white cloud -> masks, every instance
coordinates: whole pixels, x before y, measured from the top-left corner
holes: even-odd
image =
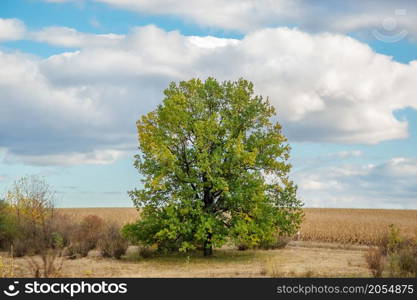
[[[330,158],[344,158],[342,159],[354,157],[359,157],[363,155],[363,152],[360,150],[344,150],[346,151],[341,151],[334,153],[328,154],[327,157]]]
[[[167,79],[177,80],[186,79],[195,76],[205,77],[211,75],[221,79],[234,79],[242,76],[252,80],[260,93],[270,96],[272,103],[276,105],[289,134],[295,140],[324,141],[344,143],[377,143],[384,140],[408,137],[407,123],[396,119],[393,115],[393,111],[410,106],[416,108],[416,104],[413,100],[414,82],[417,78],[417,62],[405,65],[394,62],[389,57],[374,53],[368,46],[348,37],[329,34],[312,35],[293,29],[283,28],[262,30],[249,34],[242,41],[205,37],[186,37],[176,32],[165,32],[153,26],[147,26],[135,30],[128,36],[99,49],[87,45],[87,49],[70,56],[54,56],[40,64],[43,70],[51,80],[61,84],[70,85],[76,81],[117,81],[116,76],[126,79],[125,87],[135,77],[159,79],[167,83]]]
[[[299,195],[305,202],[307,206],[322,207],[322,206],[345,207],[367,207],[371,208],[377,206],[380,208],[417,208],[417,200],[415,196],[417,192],[417,158],[394,158],[390,160],[376,165],[345,164],[341,166],[333,166],[311,169],[305,169],[294,173],[294,178],[299,186]]]
[[[37,166],[66,166],[86,164],[90,164],[101,165],[110,164],[114,162],[125,155],[125,151],[115,150],[93,150],[93,151],[86,153],[73,152],[60,154],[53,154],[27,155],[25,154],[16,156],[12,154],[8,155],[6,153],[6,157],[3,162],[7,164],[20,163]]]
[[[6,19],[0,18],[0,42],[5,41],[10,41],[19,40],[23,38],[25,34],[26,28],[25,30],[25,25],[20,20],[16,19]]]
[[[101,161],[92,157],[107,151],[128,151],[135,148],[135,122],[141,114],[155,108],[162,98],[162,91],[170,81],[186,80],[195,77],[213,76],[221,80],[231,80],[244,77],[254,82],[257,92],[270,97],[271,103],[277,107],[278,117],[291,141],[301,141],[372,144],[387,140],[408,137],[407,122],[398,120],[392,115],[395,110],[410,107],[417,108],[417,104],[414,100],[417,75],[417,60],[406,65],[395,62],[389,57],[374,53],[367,45],[346,36],[331,34],[309,34],[296,29],[280,28],[259,30],[246,35],[242,40],[185,36],[176,31],[166,32],[154,26],[135,28],[127,35],[95,35],[81,33],[69,28],[46,28],[29,36],[52,44],[78,48],[78,50],[40,59],[15,53],[0,53],[0,102],[5,105],[0,106],[0,147],[8,148],[9,161],[20,160],[35,163],[33,156],[39,156],[39,162],[47,163],[47,154],[55,164],[63,154],[75,155],[73,161]],[[358,155],[360,153],[341,153],[340,155]]]
[[[295,17],[300,16],[299,7],[299,1],[281,0],[260,0],[256,1],[248,0],[221,0],[191,1],[181,0],[177,1],[165,0],[98,0],[98,2],[106,3],[117,7],[144,13],[160,15],[173,15],[190,20],[198,24],[206,26],[228,29],[236,29],[240,31],[246,31],[264,25],[268,21],[276,24],[278,20],[284,21]]]
[[[328,1],[288,0],[217,0],[195,1],[178,0],[174,1],[168,0],[93,0],[97,2],[101,2],[115,7],[137,12],[142,14],[161,15],[170,15],[206,27],[247,32],[267,27],[274,27],[289,24],[310,32],[329,32],[348,33],[357,32],[374,39],[377,38],[373,35],[374,31],[391,38],[402,32],[410,39],[416,41],[417,35],[417,19],[413,17],[417,12],[417,7],[414,0],[400,0],[396,1],[382,0],[370,0],[366,1],[356,0],[347,1],[341,0],[333,0],[330,5]],[[51,2],[70,2],[71,0],[45,0]],[[386,27],[387,22],[392,25]],[[80,0],[72,0],[79,3]]]
[[[108,113],[99,107],[95,100],[81,93],[82,87],[71,87],[64,89],[51,85],[48,79],[39,71],[39,61],[32,57],[21,54],[8,54],[0,52],[0,104],[0,147],[6,148],[5,161],[11,161],[20,158],[25,162],[30,163],[34,162],[33,156],[39,156],[40,162],[43,157],[59,154],[68,153],[67,157],[62,159],[62,164],[67,164],[73,152],[93,152],[112,145],[114,140],[121,141],[125,136],[114,133],[108,120]],[[101,136],[97,133],[104,129],[107,134]],[[90,157],[86,157],[86,161],[91,161]]]
[[[30,34],[29,38],[36,41],[48,43],[52,45],[74,48],[95,47],[109,47],[117,44],[117,42],[124,38],[124,35],[110,34],[89,34],[81,33],[72,28],[62,27],[47,27],[40,31],[34,32]]]

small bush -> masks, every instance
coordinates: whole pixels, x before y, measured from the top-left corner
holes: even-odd
[[[417,277],[417,236],[415,239],[405,238],[401,235],[400,231],[394,225],[390,225],[388,230],[379,240],[379,247],[376,249],[370,249],[365,256],[368,266],[374,277],[381,277],[384,269],[385,262],[389,262],[388,269],[390,276],[395,277]]]
[[[260,249],[268,250],[273,249],[278,249],[285,248],[290,241],[291,241],[291,237],[287,236],[284,236],[276,235],[271,239],[262,241],[259,246]]]
[[[383,255],[389,255],[396,252],[400,246],[403,240],[403,238],[401,237],[399,229],[397,228],[392,224],[389,227],[388,231],[384,234],[382,236],[380,239],[379,243],[379,247],[381,250]]]
[[[287,245],[292,239],[292,238],[286,235],[274,234],[274,235],[270,237],[267,239],[262,240],[259,244],[254,246],[249,244],[247,241],[238,240],[236,246],[236,248],[240,251],[244,251],[250,249],[256,249],[256,248],[265,250],[278,249],[285,248]]]
[[[12,255],[15,257],[22,257],[28,254],[33,254],[34,254],[32,250],[32,252],[29,250],[31,250],[27,242],[21,239],[15,239],[13,242],[12,251],[13,251]]]
[[[149,258],[153,256],[155,252],[151,247],[145,246],[143,246],[139,248],[139,256],[145,259]]]
[[[389,270],[392,277],[417,277],[417,242],[409,239],[402,242],[397,251],[391,254],[389,258],[390,260]]]
[[[373,277],[378,278],[382,277],[383,269],[384,271],[385,261],[385,256],[383,255],[383,251],[379,248],[371,248],[366,252],[365,257],[368,267],[371,271]]]
[[[10,205],[4,200],[0,200],[0,250],[5,250],[9,249],[13,241],[13,237],[17,235],[18,229],[16,219],[12,213]]]
[[[78,225],[71,216],[58,212],[60,213],[55,213],[54,220],[54,234],[55,244],[59,244],[62,247],[69,247],[71,240],[74,236],[79,227]]]
[[[118,259],[120,259],[122,255],[124,255],[127,249],[128,245],[127,240],[122,237],[120,233],[120,227],[113,223],[105,225],[104,231],[101,235],[100,239],[98,241],[98,246],[103,257],[112,257]]]
[[[249,249],[251,247],[246,243],[242,242],[240,243],[236,246],[239,251],[245,251]]]
[[[399,257],[398,262],[399,265],[402,272],[405,276],[417,277],[417,247],[412,247],[414,248],[409,248],[403,249],[399,252],[398,257]]]
[[[98,242],[105,228],[105,224],[102,218],[94,215],[90,215],[85,217],[77,227],[72,234],[70,238],[70,244],[67,251],[68,251],[69,256],[78,256],[78,255],[83,257],[87,256],[88,252],[93,249],[97,247]]]

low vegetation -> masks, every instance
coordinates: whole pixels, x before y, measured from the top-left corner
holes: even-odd
[[[102,277],[184,277],[362,277],[372,276],[377,277],[405,277],[416,276],[416,239],[417,225],[416,211],[392,210],[314,209],[304,209],[305,222],[299,233],[292,237],[278,236],[253,248],[244,244],[237,245],[231,244],[216,250],[213,257],[204,258],[200,252],[196,252],[163,254],[157,251],[157,247],[140,245],[130,246],[120,232],[124,224],[137,220],[138,214],[135,209],[123,208],[55,209],[52,202],[42,202],[42,210],[33,202],[13,201],[10,194],[0,205],[0,246],[3,251],[0,257],[0,277],[24,276],[54,277],[59,276]],[[39,234],[42,229],[46,233],[44,242],[32,237],[34,233]],[[27,224],[36,224],[33,228]],[[354,248],[352,242],[359,245]],[[367,230],[361,228],[365,225]]]
[[[374,277],[382,277],[385,273],[391,277],[417,277],[417,235],[413,238],[409,238],[402,236],[400,230],[393,225],[390,225],[389,230],[381,237],[379,245],[376,247],[369,249],[365,255],[366,261]]]
[[[119,225],[106,221],[96,215],[89,215],[77,220],[54,208],[54,194],[50,187],[41,177],[29,176],[16,181],[6,195],[6,199],[0,202],[0,250],[9,252],[7,261],[1,257],[0,266],[0,273],[4,276],[13,272],[13,260],[17,257],[23,257],[26,262],[27,267],[32,277],[57,277],[62,276],[62,270],[65,260],[83,257],[87,256],[90,250],[98,248],[103,256],[119,259],[125,253],[127,246],[127,241],[121,237]]]

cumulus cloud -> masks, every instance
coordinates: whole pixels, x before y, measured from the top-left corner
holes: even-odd
[[[187,37],[175,32],[165,32],[153,26],[136,28],[129,36],[119,40],[118,46],[109,42],[108,47],[98,49],[91,47],[71,55],[51,57],[41,63],[42,70],[54,83],[67,86],[82,81],[102,81],[116,83],[121,77],[125,80],[123,85],[127,88],[135,77],[140,76],[142,80],[153,80],[165,83],[169,80],[178,80],[196,76],[204,77],[213,75],[221,79],[235,79],[242,76],[254,81],[259,92],[270,97],[271,101],[277,108],[292,140],[323,141],[346,143],[377,143],[384,140],[408,137],[407,123],[396,119],[392,112],[410,106],[415,108],[413,83],[417,76],[417,61],[406,65],[394,62],[389,57],[375,53],[366,45],[346,36],[327,34],[312,35],[294,29],[282,28],[261,30],[247,35],[242,41],[209,37]]]
[[[133,135],[126,139],[128,134],[114,133],[108,113],[97,104],[94,99],[82,94],[82,87],[72,87],[64,89],[51,85],[47,77],[43,75],[39,68],[40,61],[32,57],[17,53],[0,53],[0,104],[0,147],[7,150],[4,156],[4,162],[19,161],[18,157],[25,163],[37,164],[44,161],[47,164],[55,164],[54,155],[68,153],[67,157],[62,157],[61,165],[70,162],[77,162],[77,157],[69,158],[74,153],[81,152],[85,153],[111,149],[118,146],[131,139]],[[94,159],[87,155],[83,161],[90,162],[97,161],[101,158],[109,159],[99,155]],[[107,132],[103,135],[99,134],[102,130]],[[44,160],[45,157],[50,157],[51,161]],[[40,159],[37,163],[35,158]]]
[[[284,21],[300,16],[300,8],[299,1],[283,0],[274,0],[276,1],[264,0],[255,1],[249,0],[227,0],[190,1],[182,0],[178,1],[164,0],[141,0],[137,1],[133,0],[98,0],[98,2],[106,3],[117,7],[144,13],[161,15],[175,15],[195,22],[202,25],[227,29],[235,29],[241,31],[247,31],[265,25],[270,22],[277,24],[278,19],[282,25]]]
[[[306,202],[306,206],[321,207],[321,206],[342,207],[367,207],[371,208],[377,206],[381,208],[400,208],[417,209],[417,203],[416,195],[417,189],[417,158],[408,158],[400,157],[378,164],[368,164],[364,165],[354,164],[344,164],[340,166],[327,166],[322,168],[306,169],[294,173],[294,177],[299,187],[299,195]]]
[[[312,2],[307,0],[256,0],[217,0],[193,1],[179,0],[175,1],[167,0],[93,0],[97,2],[101,2],[119,8],[142,13],[157,15],[171,15],[208,27],[247,32],[267,27],[276,27],[285,24],[292,24],[304,30],[315,32],[327,32],[350,33],[357,32],[373,38],[383,38],[396,40],[398,33],[415,41],[417,37],[417,20],[414,16],[417,12],[417,8],[414,1],[410,0],[391,1],[387,0],[370,0],[366,1],[356,0],[347,1],[341,0],[335,0],[331,2],[321,0]],[[77,2],[81,0],[45,0],[49,2],[68,2],[73,1]]]
[[[6,161],[12,162],[20,159],[28,163],[48,164],[47,154],[55,165],[66,154],[71,155],[73,163],[111,161],[121,153],[135,149],[135,122],[140,115],[153,109],[162,100],[162,91],[170,81],[186,80],[193,77],[213,76],[221,80],[232,80],[243,77],[253,81],[258,93],[268,96],[278,112],[278,117],[291,141],[301,141],[372,144],[387,140],[408,137],[407,121],[395,119],[393,114],[396,110],[408,107],[417,108],[414,98],[417,75],[417,60],[407,65],[398,63],[386,56],[374,53],[368,46],[352,38],[335,34],[309,34],[296,29],[283,28],[265,29],[249,33],[241,40],[204,37],[185,36],[176,31],[167,32],[154,26],[133,28],[127,35],[97,35],[81,33],[69,28],[51,27],[31,34],[32,38],[51,44],[77,48],[72,51],[41,59],[15,53],[0,53],[0,100],[3,104],[0,109],[0,147],[8,148]]]
[[[6,19],[0,18],[0,42],[9,41],[19,40],[23,38],[25,34],[26,30],[24,23],[17,19]]]

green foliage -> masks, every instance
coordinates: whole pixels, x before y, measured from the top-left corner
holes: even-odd
[[[285,248],[290,241],[291,241],[291,237],[288,236],[276,235],[271,239],[269,240],[262,240],[259,246],[262,249],[268,250],[271,249],[278,249]]]
[[[407,239],[402,237],[398,228],[391,224],[387,240],[388,240],[387,250],[389,262],[389,272],[392,277],[417,277],[417,235],[414,240],[409,238]]]
[[[12,210],[9,204],[4,200],[0,200],[0,250],[7,250],[12,243],[14,236],[16,236],[18,232],[18,228],[16,219],[14,215],[12,214]]]
[[[403,241],[403,239],[401,236],[399,228],[395,227],[394,224],[390,224],[388,229],[386,233],[382,235],[382,236],[379,242],[379,247],[381,250],[383,255],[387,256],[397,251]]]
[[[131,240],[151,245],[156,244],[160,250],[185,251],[203,247],[205,255],[210,255],[213,247],[219,247],[230,239],[239,244],[244,243],[254,247],[266,239],[271,239],[276,233],[290,235],[296,232],[302,220],[302,204],[296,197],[296,186],[287,178],[291,166],[288,162],[290,148],[281,132],[281,125],[269,121],[276,113],[268,100],[253,94],[253,84],[243,79],[233,82],[228,81],[221,83],[209,77],[205,82],[195,79],[177,84],[173,83],[164,91],[165,98],[156,110],[144,115],[137,123],[140,154],[136,156],[135,166],[143,176],[143,188],[129,192],[134,203],[141,213],[138,223],[127,225],[122,233]]]

